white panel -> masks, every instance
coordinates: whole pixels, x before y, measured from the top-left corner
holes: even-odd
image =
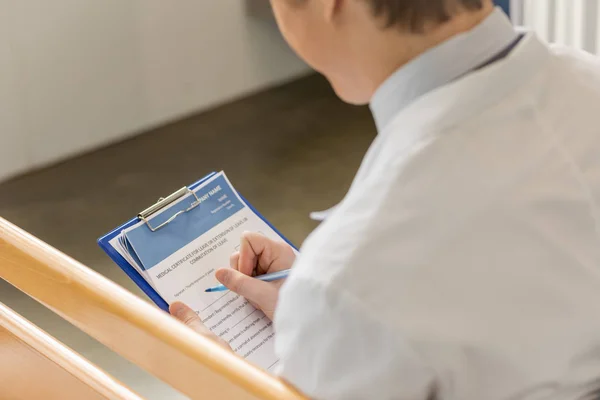
[[[0,45],[5,47],[6,37],[11,38],[13,48],[10,54],[2,47],[4,60],[0,72],[0,101],[10,98],[11,103],[1,110],[11,116],[0,120],[0,125],[23,123],[27,128],[26,143],[29,147],[30,161],[39,166],[115,140],[189,113],[197,111],[305,73],[309,70],[290,50],[279,35],[266,1],[260,0],[102,0],[92,1],[70,0],[0,0],[0,31]],[[3,147],[11,149],[11,154],[0,163],[10,164],[12,170],[21,170],[32,164],[19,162],[26,158],[18,156],[21,138],[3,141]],[[15,91],[21,96],[20,102],[12,95]],[[3,87],[20,82],[20,87]],[[3,129],[16,132],[16,128]]]
[[[595,13],[592,14],[595,16],[595,42],[596,54],[600,55],[600,4],[596,3],[595,4]]]
[[[254,8],[246,10],[246,2],[239,0],[202,1],[191,0],[166,1],[162,0],[137,0],[139,12],[137,22],[138,35],[141,39],[140,55],[144,69],[145,88],[152,116],[171,117],[175,114],[202,108],[228,100],[246,93],[283,80],[307,71],[307,67],[290,51],[280,36],[270,13],[260,13]]]
[[[517,26],[521,26],[524,25],[524,0],[510,0],[510,14],[513,24]]]
[[[585,17],[586,0],[556,0],[555,23],[555,31],[556,33],[555,42],[563,45],[572,46],[579,48],[584,48],[585,42],[585,33],[587,29]]]
[[[137,38],[131,26],[134,10],[129,1],[113,0],[91,1],[69,0],[41,1],[37,0],[10,1],[12,9],[12,33],[23,76],[26,115],[30,132],[31,153],[36,166],[88,149],[116,138],[139,127],[139,123],[144,120],[144,103],[141,91],[139,76],[142,67],[136,44]]]
[[[565,45],[569,45],[571,41],[572,32],[571,27],[571,22],[573,18],[572,11],[572,0],[556,0],[556,4],[555,35],[554,42]]]
[[[579,17],[581,20],[581,30],[577,33],[579,34],[577,39],[576,46],[590,52],[594,53],[596,50],[596,34],[598,27],[597,12],[598,4],[597,0],[581,0],[581,7]]]
[[[552,19],[549,1],[530,0],[526,0],[524,6],[524,25],[531,27],[543,40],[550,41],[551,39],[551,21]]]
[[[585,17],[587,8],[587,0],[572,0],[572,18],[571,25],[573,39],[570,44],[575,47],[581,49],[585,48],[586,38],[586,32],[588,32],[590,28],[587,26],[587,22]]]
[[[600,5],[598,0],[513,0],[512,4],[523,8],[524,25],[532,27],[546,40],[600,54]]]
[[[22,102],[22,94],[20,84],[19,68],[15,57],[12,42],[7,27],[7,22],[10,16],[5,12],[0,12],[0,180],[10,176],[30,166],[30,158],[27,153],[25,129],[23,125]],[[0,10],[6,10],[8,0],[0,0]]]

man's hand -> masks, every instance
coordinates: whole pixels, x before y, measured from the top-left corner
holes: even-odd
[[[251,277],[259,275],[275,272],[291,268],[296,256],[292,248],[285,242],[271,240],[261,234],[246,232],[241,237],[240,250],[230,257],[230,268],[221,269],[216,272],[217,279],[232,291],[244,297],[257,308],[262,310],[272,320],[277,303],[279,290],[284,281],[268,282],[260,281]],[[199,333],[214,340],[221,345],[229,349],[228,343],[218,337],[207,329],[193,310],[181,302],[175,302],[170,307],[170,313],[182,322]]]
[[[279,290],[283,283],[283,280],[272,282],[264,282],[251,277],[281,271],[292,267],[296,256],[292,248],[285,242],[272,240],[259,233],[246,232],[242,235],[240,249],[230,257],[230,269],[221,269],[216,272],[216,278],[224,285],[232,291],[244,297],[257,308],[262,310],[272,320],[277,303]]]
[[[205,326],[196,312],[186,305],[180,302],[172,303],[169,308],[170,314],[198,333],[214,341],[229,350],[232,350],[228,343],[213,333],[207,328]]]

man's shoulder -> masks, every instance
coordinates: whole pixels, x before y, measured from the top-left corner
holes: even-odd
[[[452,220],[463,217],[473,209],[472,201],[477,201],[478,186],[480,179],[468,181],[468,175],[476,171],[459,164],[452,168],[452,161],[439,159],[428,153],[438,151],[433,149],[423,149],[401,160],[396,160],[371,171],[367,176],[355,183],[345,198],[320,226],[309,236],[302,249],[297,266],[303,275],[320,281],[322,286],[338,285],[350,291],[360,280],[360,286],[369,285],[368,280],[374,279],[372,284],[377,284],[381,271],[398,268],[426,255],[425,246],[436,241],[434,236],[444,234],[447,227],[453,224]],[[414,244],[411,260],[406,256],[403,260],[395,255],[400,244]]]
[[[553,55],[559,59],[571,63],[585,65],[587,64],[596,68],[600,66],[600,57],[585,50],[580,49],[560,44],[551,44],[549,46]]]

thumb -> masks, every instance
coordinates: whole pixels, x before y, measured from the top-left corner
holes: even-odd
[[[211,332],[202,322],[198,314],[182,302],[176,302],[170,305],[169,310],[170,314],[198,333],[214,341],[225,348],[231,350],[230,346],[227,342]]]
[[[216,278],[225,286],[230,290],[242,296],[251,302],[255,304],[264,311],[271,304],[275,303],[277,298],[277,289],[268,283],[259,280],[244,274],[234,269],[227,268],[225,269],[221,269],[216,272]]]
[[[191,328],[200,333],[204,333],[206,329],[202,323],[200,318],[196,312],[195,312],[189,307],[183,303],[179,302],[174,302],[176,303],[171,304],[169,308],[170,314]]]

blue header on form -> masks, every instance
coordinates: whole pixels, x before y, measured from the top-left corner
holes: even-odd
[[[209,183],[196,190],[196,194],[202,201],[198,206],[188,212],[182,214],[164,227],[153,233],[145,223],[124,234],[141,262],[142,269],[148,270],[214,227],[245,207],[222,174]],[[159,226],[177,212],[187,209],[196,200],[194,196],[190,195],[185,199],[165,210],[150,220],[151,226]]]

